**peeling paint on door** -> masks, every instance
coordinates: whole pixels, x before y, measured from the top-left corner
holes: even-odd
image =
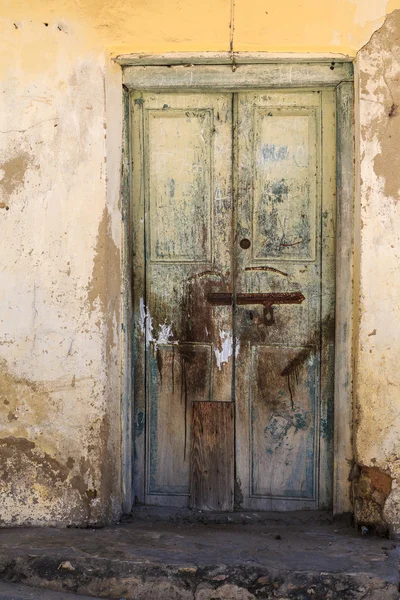
[[[218,347],[214,348],[214,351],[217,363],[218,369],[221,370],[223,364],[228,362],[233,353],[233,338],[231,332],[220,331],[220,350]]]
[[[209,433],[231,422],[228,418],[213,424],[213,403],[236,402],[236,466],[242,484],[242,506],[259,509],[325,508],[331,502],[331,439],[321,433],[319,423],[326,423],[332,396],[332,349],[327,353],[324,322],[333,311],[334,203],[334,105],[332,92],[258,92],[230,94],[137,94],[133,96],[134,147],[144,150],[136,155],[135,186],[143,201],[136,209],[136,322],[137,372],[144,375],[138,391],[146,417],[146,446],[142,438],[135,440],[147,474],[147,480],[136,479],[144,502],[187,507],[191,477],[195,477],[196,503],[207,506],[211,499],[200,499],[202,465],[192,463],[188,447],[201,448],[201,432],[200,415],[206,415]],[[235,193],[232,184],[232,130],[237,122],[236,150],[239,185]],[[193,403],[207,402],[207,410],[196,409],[195,432],[191,430]],[[229,498],[229,492],[220,490],[216,497]],[[321,380],[325,390],[323,401],[320,395]],[[234,440],[233,432],[219,432]],[[326,226],[321,236],[322,212]],[[320,143],[324,119],[324,146]],[[321,178],[323,164],[327,183]],[[237,207],[232,201],[237,193]],[[203,454],[196,452],[193,461]]]
[[[232,103],[230,94],[149,94],[135,94],[133,100],[134,146],[137,150],[133,179],[134,193],[142,194],[142,202],[135,207],[135,272],[136,374],[138,406],[137,411],[146,415],[145,438],[136,438],[137,473],[136,484],[139,499],[148,503],[187,506],[191,471],[190,463],[191,415],[193,402],[231,402],[232,355],[232,312],[230,307],[213,307],[206,300],[210,292],[231,290],[231,230],[232,206],[230,150],[231,146]]]
[[[158,338],[153,337],[153,331],[152,318],[149,311],[146,307],[143,301],[143,298],[140,298],[139,311],[139,323],[140,331],[145,335],[146,345],[148,347],[150,343],[154,343],[155,347],[162,344],[168,344],[174,336],[172,329],[172,324],[162,323],[159,326]],[[172,343],[178,343],[176,340]]]
[[[241,507],[257,510],[290,510],[329,507],[332,500],[332,438],[326,440],[319,424],[331,414],[333,403],[333,340],[322,323],[333,317],[334,295],[335,160],[334,149],[335,130],[334,99],[332,92],[256,92],[238,94],[238,139],[237,144],[239,189],[237,218],[239,239],[251,238],[251,246],[237,250],[235,331],[241,341],[241,359],[235,363],[237,450],[236,475],[241,481]],[[255,299],[269,291],[271,307],[262,311],[255,303],[250,309],[240,299],[251,291]]]

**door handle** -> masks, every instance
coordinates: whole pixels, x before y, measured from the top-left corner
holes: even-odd
[[[238,293],[236,296],[236,305],[248,305],[261,304],[264,308],[264,321],[265,325],[269,326],[274,324],[273,306],[287,304],[301,304],[305,299],[304,295],[300,292],[272,292],[268,293]],[[230,306],[233,302],[233,294],[229,292],[216,292],[207,294],[207,300],[211,305],[218,306]]]

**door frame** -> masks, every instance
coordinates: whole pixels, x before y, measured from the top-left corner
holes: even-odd
[[[311,89],[332,88],[336,89],[336,189],[337,211],[336,252],[335,358],[334,375],[334,452],[333,479],[333,514],[352,513],[351,493],[349,475],[353,459],[352,434],[354,298],[354,92],[353,63],[342,56],[274,55],[267,53],[223,53],[169,53],[160,55],[138,54],[122,55],[114,59],[123,69],[123,104],[124,108],[121,181],[122,233],[122,348],[121,397],[122,509],[125,514],[130,512],[136,495],[133,486],[133,438],[134,434],[133,411],[134,405],[133,386],[132,267],[132,231],[131,220],[132,210],[130,136],[131,129],[130,94],[134,91],[242,91],[248,89]]]

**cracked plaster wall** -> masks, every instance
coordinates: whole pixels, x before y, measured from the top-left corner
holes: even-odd
[[[232,7],[224,0],[207,0],[200,6],[193,0],[142,1],[72,0],[24,0],[16,4],[6,2],[0,22],[0,48],[3,58],[0,65],[0,410],[0,524],[80,524],[109,522],[118,517],[121,503],[120,446],[120,288],[121,209],[119,202],[122,106],[120,69],[109,58],[121,52],[211,51],[228,50],[232,38],[234,50],[356,54],[391,13],[382,30],[375,34],[359,55],[360,99],[356,114],[359,124],[361,182],[357,198],[359,232],[357,240],[361,304],[356,366],[356,458],[363,472],[357,474],[357,494],[375,493],[378,479],[373,467],[394,479],[390,487],[385,479],[378,516],[400,529],[398,510],[398,445],[400,422],[398,418],[398,308],[396,301],[398,232],[397,149],[389,137],[397,128],[398,15],[392,11],[400,6],[400,0],[310,0],[269,3],[262,0],[235,0]]]
[[[360,172],[358,216],[359,230],[356,241],[359,286],[358,335],[355,380],[355,460],[361,468],[362,486],[356,485],[356,518],[361,522],[387,523],[394,532],[400,533],[400,417],[400,302],[399,297],[400,281],[399,268],[400,246],[400,164],[400,10],[396,10],[387,17],[385,22],[358,54],[357,63],[359,78],[359,157]],[[371,472],[376,475],[379,471],[380,482],[375,486],[370,476]],[[386,487],[384,495],[378,493]]]
[[[1,275],[0,334],[0,524],[102,523],[116,518],[120,510],[120,412],[119,408],[120,248],[120,211],[119,202],[121,107],[120,94],[114,99],[115,90],[121,90],[120,69],[111,67],[102,48],[89,48],[83,31],[72,34],[64,23],[62,30],[35,20],[2,23],[2,35],[8,36],[7,65],[3,61],[0,83],[0,271]],[[35,55],[35,66],[25,61],[28,50]],[[112,119],[107,118],[112,106]]]

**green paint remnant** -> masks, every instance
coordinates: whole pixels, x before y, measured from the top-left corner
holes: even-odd
[[[287,198],[289,191],[289,187],[283,178],[279,180],[270,182],[269,181],[266,185],[262,195],[262,200],[265,202],[269,202],[273,204],[282,203]]]
[[[293,423],[296,432],[299,430],[303,430],[307,428],[307,420],[304,414],[302,413],[295,413]]]

